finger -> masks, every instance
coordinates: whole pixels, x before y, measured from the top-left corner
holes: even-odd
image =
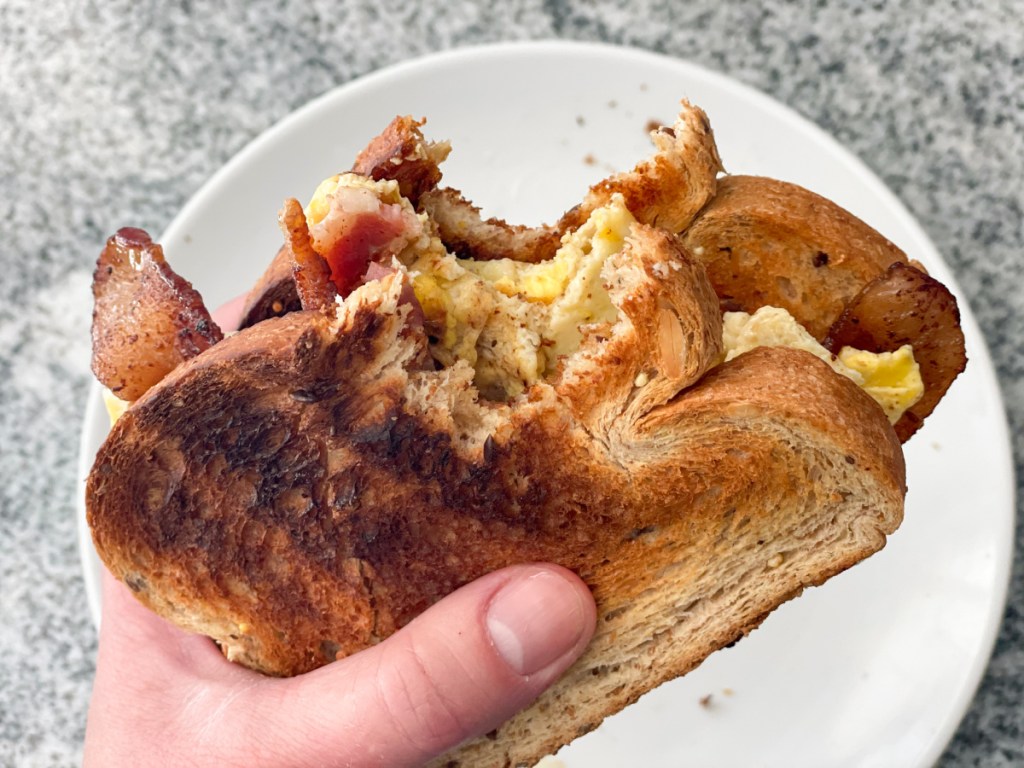
[[[249,294],[242,294],[230,300],[216,309],[210,314],[219,327],[225,332],[236,330],[241,322],[244,306]]]
[[[104,566],[102,573],[102,602],[103,606],[97,662],[98,668],[110,665],[113,676],[138,679],[139,668],[145,667],[146,677],[161,681],[187,678],[220,679],[229,682],[240,675],[244,677],[254,674],[225,660],[215,644],[207,637],[185,631],[162,618],[142,604],[125,585],[114,578]]]
[[[103,608],[96,668],[86,730],[84,766],[132,765],[139,766],[183,764],[182,751],[201,750],[209,754],[217,742],[203,734],[217,735],[223,707],[235,691],[256,687],[265,681],[260,675],[226,661],[210,639],[180,630],[142,605],[124,584],[120,583],[103,568]],[[187,743],[165,737],[176,730],[191,735]]]
[[[495,572],[448,596],[382,644],[302,676],[274,682],[275,695],[249,704],[249,723],[261,743],[292,743],[301,738],[307,760],[292,765],[395,766],[421,764],[469,738],[487,733],[530,703],[582,653],[594,630],[596,612],[590,591],[578,577],[561,567],[524,564]],[[279,738],[267,738],[269,729],[277,729]]]

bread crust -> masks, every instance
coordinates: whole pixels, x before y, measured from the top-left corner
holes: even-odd
[[[956,299],[946,287],[916,267],[895,262],[880,276],[866,285],[848,304],[832,326],[823,344],[835,353],[847,346],[874,352],[893,351],[906,344],[912,345],[924,386],[923,396],[906,411],[894,426],[897,435],[904,443],[920,428],[967,364],[965,341],[960,325],[960,317]]]
[[[592,332],[555,375],[512,403],[477,402],[466,364],[439,371],[422,368],[426,340],[401,301],[401,279],[393,274],[360,287],[342,303],[337,319],[319,312],[296,312],[252,326],[181,365],[128,409],[99,451],[87,488],[88,517],[99,556],[142,602],[181,626],[216,638],[229,658],[272,675],[298,674],[379,642],[453,589],[503,565],[534,561],[557,562],[577,572],[592,588],[598,607],[598,628],[589,650],[550,691],[491,735],[463,746],[438,764],[525,766],[577,737],[663,681],[685,673],[713,651],[748,633],[777,605],[881,548],[902,517],[904,466],[899,444],[882,411],[866,394],[808,353],[760,348],[722,365],[719,303],[704,270],[670,234],[638,225],[624,250],[606,264],[606,283],[621,317],[612,328]]]
[[[272,317],[277,317],[302,309],[294,276],[294,257],[287,243],[278,250],[270,264],[247,295],[243,309],[239,328],[244,329]]]
[[[723,311],[753,311],[766,305],[787,309],[818,341],[824,339],[833,322],[864,286],[884,273],[892,263],[907,263],[907,257],[900,249],[854,215],[830,201],[795,184],[762,177],[739,175],[720,178],[716,194],[682,235],[686,246],[702,261],[721,300]]]
[[[450,251],[462,257],[481,260],[508,259],[535,263],[550,259],[559,247],[563,235],[581,225],[594,210],[609,203],[613,195],[622,195],[630,211],[641,223],[658,227],[674,234],[684,230],[715,193],[717,177],[722,167],[710,122],[703,110],[683,99],[677,118],[672,126],[663,126],[650,133],[656,151],[629,171],[612,175],[592,186],[581,203],[564,213],[555,224],[535,227],[510,224],[500,219],[482,219],[479,209],[466,200],[459,191],[449,188],[430,188],[422,193],[417,207],[437,223],[441,239]]]

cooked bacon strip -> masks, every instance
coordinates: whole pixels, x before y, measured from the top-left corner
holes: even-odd
[[[326,260],[330,273],[330,277],[341,296],[347,296],[359,283],[371,262],[390,263],[390,259],[423,233],[422,225],[418,217],[409,209],[397,204],[384,203],[371,189],[341,186],[332,194],[330,210],[322,220],[308,230],[312,248]]]
[[[415,205],[424,191],[437,185],[441,178],[440,164],[450,152],[449,142],[427,142],[420,129],[425,121],[418,121],[408,116],[399,116],[356,157],[352,172],[377,180],[392,179],[398,181],[401,194]],[[265,319],[301,309],[303,305],[293,278],[293,256],[286,244],[279,251],[250,293],[243,313],[242,328],[248,327]]]
[[[915,358],[919,365],[924,387],[924,395],[894,426],[902,443],[919,429],[925,417],[930,414],[954,380],[965,368],[967,360],[956,299],[945,286],[916,268],[900,263],[893,263],[884,274],[866,285],[848,305],[833,325],[823,344],[835,353],[846,345],[873,352],[893,351],[906,344],[912,345]]]
[[[182,362],[196,355],[222,339],[222,332],[212,319],[197,291],[166,264],[161,247],[142,229],[123,228],[108,240],[98,259],[93,281],[94,307],[92,327],[92,369],[99,381],[122,400],[134,401]]]
[[[291,256],[293,278],[302,309],[308,310],[331,311],[335,305],[338,292],[331,278],[331,270],[322,256],[314,250],[303,208],[296,199],[287,199],[279,215],[279,222],[286,239],[285,247]]]
[[[428,213],[437,223],[441,239],[454,254],[481,260],[506,258],[535,263],[551,258],[559,246],[563,235],[581,225],[595,209],[607,204],[615,193],[622,194],[630,211],[640,222],[676,233],[683,231],[715,193],[717,176],[722,167],[708,118],[700,109],[683,100],[680,113],[673,127],[663,127],[651,133],[656,152],[630,171],[612,176],[594,185],[581,204],[569,210],[554,225],[537,227],[515,226],[498,219],[481,220],[480,211],[453,189],[432,189],[422,194],[418,208]]]
[[[424,192],[437,186],[442,176],[439,164],[445,160],[451,149],[448,142],[427,142],[420,129],[426,120],[417,121],[409,116],[398,116],[357,157],[350,171],[376,180],[391,179],[398,181],[401,194],[415,206]]]

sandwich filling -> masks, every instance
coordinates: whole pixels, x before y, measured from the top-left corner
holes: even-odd
[[[445,368],[462,359],[475,369],[474,383],[485,399],[507,401],[555,372],[561,358],[573,354],[587,331],[613,324],[618,317],[600,274],[607,259],[622,249],[635,222],[621,195],[615,194],[607,205],[597,208],[580,228],[566,234],[554,258],[537,264],[505,259],[487,260],[459,259],[448,253],[436,235],[423,236],[432,229],[429,220],[401,197],[394,181],[373,182],[352,174],[340,174],[321,183],[305,212],[317,248],[317,229],[356,189],[367,195],[372,190],[385,205],[399,207],[406,221],[419,217],[406,240],[415,246],[396,248],[395,259],[410,279],[430,337],[432,356]],[[892,424],[923,395],[923,382],[910,344],[892,352],[874,353],[845,346],[836,356],[823,347],[786,309],[765,306],[754,313],[726,312],[723,319],[724,362],[758,346],[784,346],[805,350],[826,362],[838,373],[854,381],[881,406]],[[389,212],[386,221],[399,221],[398,212]]]
[[[427,333],[432,357],[444,368],[463,360],[474,370],[474,384],[483,399],[504,402],[523,394],[529,387],[555,374],[561,359],[574,353],[587,333],[611,327],[619,317],[600,274],[608,258],[622,250],[636,221],[618,193],[607,204],[595,209],[583,226],[566,234],[553,258],[537,264],[505,259],[481,261],[457,258],[447,252],[428,216],[417,213],[393,180],[374,181],[355,174],[340,174],[322,181],[305,210],[311,245],[327,263],[340,300],[359,284],[399,270],[411,286],[408,298]],[[891,352],[874,353],[847,347],[833,355],[784,309],[764,306],[752,314],[726,311],[723,319],[724,363],[758,346],[783,346],[805,350],[829,364],[836,372],[852,380],[879,404],[893,424],[922,397],[924,386],[910,344]],[[113,422],[127,405],[109,393],[104,398]]]
[[[740,312],[725,312],[723,320],[723,333],[726,362],[754,348],[762,346],[783,346],[807,351],[827,363],[838,373],[854,381],[882,407],[891,423],[895,424],[907,409],[913,406],[923,395],[924,388],[919,366],[914,357],[911,345],[904,345],[895,351],[875,353],[844,346],[836,356],[822,345],[785,309],[774,307],[763,307],[751,314]]]
[[[561,357],[574,353],[587,330],[614,323],[618,316],[600,276],[607,258],[621,250],[635,221],[619,194],[606,206],[596,209],[582,227],[566,235],[553,259],[535,265],[508,259],[485,261],[459,259],[448,253],[424,214],[418,214],[400,194],[395,181],[372,181],[349,173],[327,178],[318,188],[305,211],[314,247],[328,261],[334,282],[342,293],[352,282],[344,262],[359,261],[340,256],[336,245],[323,246],[329,239],[322,234],[339,210],[370,209],[364,197],[372,193],[380,202],[380,234],[372,242],[385,242],[392,255],[392,266],[407,274],[422,314],[433,358],[446,368],[460,360],[467,362],[475,371],[474,384],[486,400],[508,401],[554,372]],[[391,228],[390,222],[404,221],[404,236]],[[383,255],[380,251],[369,256],[371,260]]]

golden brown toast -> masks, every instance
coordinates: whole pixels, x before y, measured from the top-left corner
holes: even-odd
[[[836,354],[845,344],[874,352],[892,351],[911,343],[925,383],[925,394],[894,426],[902,442],[917,431],[967,364],[965,345],[955,298],[946,287],[926,274],[920,264],[912,263],[899,248],[845,209],[798,185],[762,177],[732,176],[721,179],[714,197],[682,234],[683,242],[705,266],[724,311],[753,311],[764,306],[784,307],[811,333]]]
[[[683,233],[684,244],[703,262],[726,311],[752,311],[765,305],[785,308],[818,339],[823,339],[848,302],[869,282],[883,273],[892,263],[909,261],[903,252],[883,236],[838,205],[797,185],[762,177],[737,175],[721,178],[715,196]]]

